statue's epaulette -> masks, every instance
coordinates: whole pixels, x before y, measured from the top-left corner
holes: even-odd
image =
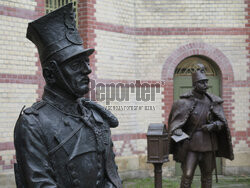
[[[39,101],[35,103],[30,107],[24,110],[24,113],[27,114],[31,114],[38,115],[38,113],[39,115],[38,110],[46,104],[46,102],[42,100],[40,101]]]
[[[194,97],[193,96],[192,90],[190,91],[188,91],[188,92],[181,95],[180,97],[181,99],[186,98]]]
[[[110,127],[114,128],[118,126],[119,124],[119,122],[117,118],[108,110],[104,108],[104,107],[97,103],[88,99],[84,98],[80,98],[79,101],[80,104],[82,104],[86,107],[90,109],[94,109],[95,110],[101,115],[102,119],[99,117],[96,116],[99,114],[94,114],[93,112],[93,115],[96,121],[102,122],[103,120],[103,119],[107,121],[108,122]]]
[[[209,95],[211,99],[214,103],[216,103],[220,104],[224,102],[223,99],[218,96],[214,95],[209,93]]]

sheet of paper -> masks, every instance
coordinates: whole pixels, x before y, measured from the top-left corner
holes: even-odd
[[[182,141],[183,140],[189,138],[189,137],[184,131],[183,134],[180,136],[174,135],[170,137],[176,142]]]

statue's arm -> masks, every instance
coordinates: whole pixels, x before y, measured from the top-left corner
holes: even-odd
[[[222,104],[217,104],[213,107],[212,111],[214,118],[213,122],[211,123],[213,124],[215,128],[213,128],[217,131],[219,131],[223,129],[223,127],[227,126],[227,120],[226,120]]]
[[[182,135],[182,128],[186,122],[188,117],[189,112],[192,106],[188,106],[184,100],[179,100],[175,102],[174,103],[171,109],[171,111],[169,117],[168,125],[169,127],[169,134]]]
[[[221,103],[217,103],[213,104],[213,105],[211,109],[211,119],[209,123],[205,125],[203,125],[203,129],[206,130],[211,131],[209,132],[214,131],[219,131],[223,129],[223,127],[227,126],[227,121],[225,117],[223,108]]]
[[[215,121],[214,121],[208,124],[203,125],[202,128],[203,130],[211,132],[212,131],[220,131],[225,124],[221,121],[219,120]]]
[[[56,183],[53,177],[53,170],[50,164],[48,157],[48,152],[43,136],[40,126],[37,121],[35,117],[23,115],[17,121],[14,133],[14,140],[16,151],[16,156],[19,169],[19,173],[22,173],[22,183],[26,185],[25,187],[36,188],[40,187],[53,188],[57,187]]]

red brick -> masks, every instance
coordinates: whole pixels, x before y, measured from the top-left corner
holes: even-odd
[[[235,134],[236,137],[246,137],[246,132],[244,131],[237,131]]]
[[[11,164],[17,163],[16,162],[16,160],[15,159],[11,159]]]
[[[12,169],[13,168],[13,164],[9,165],[5,165],[3,166],[3,170]]]
[[[13,142],[3,142],[1,143],[0,144],[0,151],[9,150],[14,150],[14,146]]]
[[[12,7],[4,6],[5,5],[0,5],[0,11],[1,15],[3,15],[15,17],[28,19],[32,19],[32,20],[37,18],[37,13],[34,11],[29,10],[21,8]]]

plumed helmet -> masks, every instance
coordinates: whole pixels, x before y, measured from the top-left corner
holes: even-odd
[[[203,80],[208,80],[208,79],[205,74],[205,68],[203,64],[197,64],[198,68],[197,68],[196,72],[192,73],[192,82],[193,84],[198,81]]]
[[[83,54],[89,56],[94,52],[94,49],[83,49],[83,42],[76,28],[73,9],[73,5],[74,4],[70,3],[32,22],[28,24],[27,32],[26,37],[34,43],[38,49],[39,55],[42,65],[51,57],[58,62],[61,63],[70,58],[77,55]]]

